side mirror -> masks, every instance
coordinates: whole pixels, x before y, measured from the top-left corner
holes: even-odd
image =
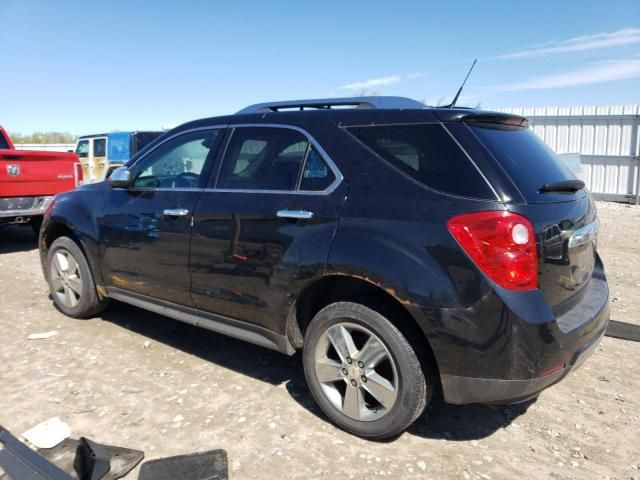
[[[126,167],[122,166],[114,170],[108,178],[110,185],[114,188],[129,188],[131,181],[131,173]]]

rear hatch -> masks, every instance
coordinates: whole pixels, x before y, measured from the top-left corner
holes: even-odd
[[[545,299],[557,315],[562,315],[578,302],[585,293],[596,267],[596,243],[598,224],[594,202],[585,187],[553,152],[525,126],[500,123],[491,123],[474,120],[466,123],[475,138],[483,145],[493,158],[497,168],[501,168],[513,182],[514,200],[508,209],[526,217],[533,222],[537,242],[539,287]]]
[[[50,195],[74,189],[81,177],[80,165],[75,154],[70,153],[20,150],[0,150],[0,197],[22,197]]]

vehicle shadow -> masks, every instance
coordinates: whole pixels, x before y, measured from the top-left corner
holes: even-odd
[[[407,432],[418,437],[456,441],[470,441],[484,438],[507,426],[519,416],[525,413],[534,400],[516,405],[493,407],[478,404],[464,405],[456,405],[448,404],[443,401],[441,393],[435,394],[425,412],[408,428]],[[303,375],[290,380],[287,384],[287,389],[292,396],[299,404],[325,421],[329,421],[314,401],[306,385]],[[397,437],[386,440],[389,442],[394,441]]]
[[[324,421],[329,422],[315,402],[307,387],[302,367],[301,354],[297,353],[292,357],[184,323],[123,303],[114,301],[101,318],[155,341],[240,373],[273,385],[286,384],[287,391],[298,404]],[[441,394],[437,393],[424,413],[408,430],[410,434],[425,438],[465,441],[484,438],[505,427],[526,411],[533,402],[496,408],[480,405],[468,405],[458,406],[447,404],[442,400]]]
[[[158,342],[245,375],[276,385],[283,383],[298,375],[302,375],[301,362],[297,355],[290,357],[271,350],[171,319],[167,317],[119,302],[113,301],[108,309],[101,315],[102,319],[137,333],[153,341]]]
[[[465,441],[482,439],[511,424],[516,418],[525,413],[535,400],[513,405],[491,407],[479,404],[463,405],[454,405],[445,403],[441,395],[436,395],[425,412],[408,430],[411,434],[425,438],[438,439],[444,439],[454,441]]]
[[[33,231],[30,225],[8,225],[0,228],[0,253],[13,253],[33,250],[38,247],[38,240]]]

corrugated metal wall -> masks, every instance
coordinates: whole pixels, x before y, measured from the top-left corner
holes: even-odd
[[[639,194],[639,153],[640,105],[635,105],[598,107],[593,106],[571,107],[513,108],[497,110],[524,116],[528,118],[534,132],[557,153],[580,153],[586,182],[589,189],[600,198],[615,200],[630,200]]]

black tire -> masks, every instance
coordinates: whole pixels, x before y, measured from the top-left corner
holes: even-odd
[[[47,278],[52,298],[57,309],[66,315],[75,318],[87,318],[95,316],[103,311],[108,305],[108,299],[100,298],[97,292],[92,274],[84,254],[77,244],[70,237],[60,237],[54,241],[49,250],[46,263]],[[77,276],[80,282],[79,292],[73,296],[77,304],[66,305],[61,297],[65,295],[56,288],[55,271],[57,271],[54,262],[58,253],[64,256],[71,255],[77,266]]]
[[[431,371],[426,376],[420,361],[413,348],[397,327],[381,314],[361,304],[348,302],[337,302],[329,305],[318,312],[312,320],[305,334],[303,360],[305,376],[309,387],[316,401],[325,414],[342,429],[359,436],[373,440],[382,440],[400,434],[422,414],[435,388],[435,382]],[[381,417],[366,421],[354,419],[344,413],[331,402],[323,389],[323,385],[327,388],[328,383],[322,384],[318,379],[316,368],[316,355],[325,348],[330,328],[339,324],[368,337],[357,329],[362,327],[380,340],[386,349],[386,357],[394,363],[396,398],[392,405]],[[329,388],[335,402],[337,398],[331,389],[345,390],[342,399],[343,409],[346,402],[346,390],[354,382],[348,378],[356,378],[363,370],[357,370],[346,377],[330,384]],[[342,374],[346,376],[344,367],[355,368],[353,359],[347,366],[338,353]],[[360,382],[357,388],[366,390],[368,386]],[[371,410],[364,410],[366,416],[370,411],[378,412],[378,408]],[[365,351],[361,346],[358,354]],[[329,352],[333,345],[330,341]]]

